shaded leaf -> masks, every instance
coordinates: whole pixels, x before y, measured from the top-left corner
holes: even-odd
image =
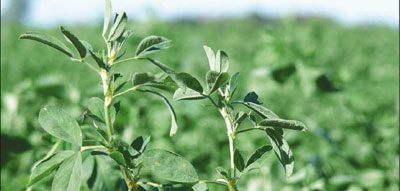
[[[226,84],[228,82],[229,78],[229,74],[225,72],[221,73],[217,76],[217,77],[215,81],[211,87],[209,91],[209,94],[213,93],[215,91],[219,88]],[[207,81],[208,83],[208,80]]]
[[[61,151],[53,154],[53,155],[46,159],[38,163],[33,167],[31,175],[29,179],[27,187],[31,186],[40,180],[46,177],[51,174],[51,172],[61,165],[62,162],[67,158],[71,156],[74,152],[72,151]]]
[[[230,178],[228,174],[227,170],[222,167],[218,167],[214,170],[216,170],[218,174],[226,178],[226,179],[230,179]]]
[[[153,174],[163,179],[175,182],[186,183],[194,183],[198,181],[198,176],[194,168],[191,163],[182,157],[174,153],[165,150],[157,149],[146,150],[142,156],[143,162],[144,167],[150,169]]]
[[[135,86],[147,83],[155,80],[155,78],[153,74],[149,72],[138,72],[140,73],[135,73],[132,80],[133,86]]]
[[[137,57],[141,57],[148,54],[156,52],[160,50],[166,49],[170,47],[170,40],[164,37],[151,35],[145,38],[140,42],[136,51],[136,55]]]
[[[99,56],[91,50],[89,50],[89,52],[97,64],[100,68],[107,69],[106,65],[103,61],[103,60],[99,58]]]
[[[234,163],[236,168],[241,172],[244,170],[245,166],[243,158],[239,150],[237,148],[234,153]]]
[[[82,145],[82,134],[79,126],[76,120],[69,115],[60,108],[53,106],[46,106],[41,109],[39,116],[39,122],[43,129],[50,134],[58,138],[71,143],[76,144],[80,146]]]
[[[78,191],[80,190],[82,171],[82,159],[81,152],[78,151],[68,158],[62,163],[60,167],[57,171],[53,180],[51,190],[54,191]]]
[[[284,83],[296,70],[296,68],[294,64],[292,64],[290,65],[275,69],[272,71],[272,75],[275,81],[279,82],[280,83]]]
[[[283,138],[282,134],[281,134],[275,129],[266,129],[267,134],[274,151],[274,152],[278,158],[284,168],[287,177],[289,177],[293,172],[294,164],[294,160],[292,152],[289,147],[288,143]]]
[[[184,91],[180,88],[178,88],[175,92],[173,96],[173,98],[175,101],[182,100],[197,100],[206,98],[206,97],[195,91],[190,89],[188,89],[185,91]]]
[[[283,128],[297,130],[305,131],[307,128],[305,124],[299,121],[293,120],[275,119],[263,119],[259,124],[259,125],[264,126],[269,126]]]
[[[264,145],[266,146],[263,146],[259,148],[251,155],[247,161],[245,168],[249,166],[260,158],[261,158],[263,154],[272,149],[273,148],[269,145]]]
[[[261,105],[262,103],[258,101],[258,96],[255,92],[251,92],[247,94],[244,99],[244,102],[251,102],[256,104]]]
[[[21,39],[28,39],[37,41],[52,47],[56,49],[69,56],[69,57],[73,57],[73,53],[71,51],[66,45],[56,38],[50,35],[38,32],[28,32],[23,34],[18,38]]]
[[[180,88],[181,87],[186,87],[196,91],[200,93],[204,92],[203,91],[203,89],[199,81],[191,75],[187,73],[179,73],[177,77],[179,78],[179,83],[177,82],[178,86],[180,82],[181,84]]]
[[[62,26],[60,26],[61,33],[62,32],[65,36],[65,37],[69,39],[69,40],[76,49],[77,50],[79,54],[82,59],[86,57],[87,49],[76,36],[69,31],[67,30]]]
[[[97,97],[93,97],[88,100],[88,107],[89,111],[104,122],[105,121],[104,106],[104,101],[101,99]],[[116,108],[114,107],[110,107],[109,112],[110,118],[112,123],[114,123],[116,116]]]

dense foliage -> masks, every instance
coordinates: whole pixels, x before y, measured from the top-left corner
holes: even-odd
[[[257,91],[260,100],[284,119],[301,119],[308,125],[309,131],[300,134],[289,132],[285,135],[297,160],[293,176],[287,179],[278,161],[270,151],[258,161],[261,170],[253,170],[240,185],[241,190],[380,190],[396,190],[398,186],[398,60],[398,32],[385,27],[344,27],[323,19],[309,19],[303,20],[288,18],[273,22],[250,18],[245,20],[233,20],[209,22],[187,22],[166,23],[154,21],[134,25],[134,36],[126,45],[127,55],[133,55],[140,40],[149,34],[165,36],[172,40],[174,46],[154,57],[178,70],[189,72],[199,79],[203,79],[208,69],[207,59],[202,49],[203,43],[229,53],[231,71],[241,71],[238,80],[240,85],[235,94],[244,97],[248,91]],[[2,145],[1,157],[2,190],[22,190],[28,182],[31,166],[45,155],[55,140],[41,129],[37,118],[42,105],[58,105],[78,119],[88,104],[88,98],[102,94],[102,88],[95,76],[90,74],[85,66],[62,58],[61,54],[41,45],[16,40],[26,29],[19,26],[7,25],[2,28],[1,57],[1,107]],[[172,102],[178,115],[180,130],[176,136],[169,138],[170,113],[156,97],[135,94],[124,98],[115,128],[126,141],[134,140],[133,135],[151,135],[151,147],[168,149],[180,154],[192,162],[202,179],[213,173],[216,166],[229,166],[229,148],[223,126],[224,122],[218,115],[217,111],[208,106],[210,102]],[[247,156],[267,141],[264,134],[250,132],[235,144]],[[97,34],[102,28],[80,27],[68,27],[75,31],[80,30],[80,38],[90,41],[95,49],[103,43]],[[142,61],[116,67],[126,79],[130,78],[132,70],[160,72],[156,69]],[[104,170],[110,183],[122,185],[118,171],[103,163]],[[48,178],[32,190],[46,190],[51,183]],[[47,32],[57,36],[60,32],[55,29]],[[211,190],[224,189],[210,186]],[[246,122],[244,126],[250,127],[252,123]],[[220,175],[214,173],[216,179]]]

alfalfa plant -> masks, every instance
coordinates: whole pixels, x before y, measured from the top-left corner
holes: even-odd
[[[287,176],[292,174],[294,166],[294,158],[288,144],[283,137],[283,129],[305,131],[306,127],[304,123],[294,120],[288,120],[282,119],[271,110],[263,106],[255,92],[251,92],[246,95],[243,100],[233,100],[237,86],[239,73],[230,76],[227,72],[229,67],[229,60],[226,52],[219,50],[215,53],[210,47],[204,46],[204,49],[208,58],[210,69],[206,74],[205,78],[207,89],[204,91],[199,81],[194,78],[190,78],[190,87],[185,89],[180,88],[174,93],[173,100],[195,100],[208,99],[219,112],[225,123],[230,155],[230,168],[217,167],[216,171],[222,177],[214,181],[214,183],[219,183],[227,187],[231,191],[237,191],[237,184],[242,176],[254,169],[251,165],[261,157],[266,152],[273,150],[283,167]],[[265,133],[268,138],[270,143],[260,147],[245,161],[239,149],[235,147],[235,140],[242,137],[242,134],[253,130],[260,131]],[[242,122],[247,119],[251,121],[252,127],[250,128],[240,129]],[[197,185],[202,185],[205,191],[206,186],[203,181]],[[244,107],[251,111],[243,111]],[[237,105],[245,106],[238,109]]]
[[[132,31],[126,28],[127,24],[127,16],[125,12],[116,15],[111,27],[109,27],[111,14],[111,0],[106,0],[106,7],[102,37],[105,43],[105,49],[95,50],[88,42],[81,40],[70,31],[61,26],[60,30],[69,44],[75,49],[75,53],[63,42],[52,36],[37,32],[29,32],[21,35],[19,39],[30,39],[47,45],[59,51],[70,58],[74,62],[85,64],[97,74],[103,87],[103,94],[101,98],[95,97],[88,100],[87,109],[82,115],[79,122],[72,117],[61,108],[54,106],[44,106],[39,113],[39,123],[46,132],[58,139],[46,156],[34,165],[27,187],[30,191],[33,185],[44,178],[49,176],[56,170],[50,190],[57,191],[102,190],[106,191],[125,190],[133,191],[142,190],[170,190],[177,186],[169,184],[165,185],[142,180],[141,169],[147,167],[154,175],[175,183],[179,183],[178,187],[191,186],[199,182],[198,176],[192,165],[182,157],[174,153],[160,149],[145,150],[150,138],[139,136],[129,144],[121,140],[119,135],[114,132],[114,123],[120,107],[119,97],[131,92],[149,93],[159,96],[165,102],[171,113],[171,125],[170,136],[174,135],[178,128],[175,112],[167,98],[157,91],[158,89],[175,91],[178,87],[186,88],[188,74],[176,72],[167,66],[156,60],[149,58],[150,54],[170,47],[170,39],[158,36],[150,36],[143,39],[139,44],[133,57],[122,59],[124,55],[123,46],[132,35]],[[163,70],[166,75],[154,75],[148,72],[135,73],[131,79],[124,81],[120,74],[115,72],[115,66],[130,61],[138,61],[140,60],[149,61]],[[124,179],[126,186],[118,184],[118,179]],[[115,177],[114,172],[119,169],[121,176]],[[125,88],[129,80],[133,81],[131,87]]]

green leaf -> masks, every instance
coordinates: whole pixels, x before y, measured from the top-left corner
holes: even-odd
[[[234,153],[234,163],[236,168],[241,172],[244,170],[245,166],[243,158],[238,149],[236,149]]]
[[[89,52],[97,64],[100,68],[107,69],[106,65],[100,57],[95,53],[91,50],[89,50]]]
[[[65,36],[65,37],[69,39],[69,40],[76,49],[77,50],[79,54],[82,59],[86,57],[87,50],[86,48],[76,36],[69,31],[67,30],[62,26],[60,26],[61,33],[62,32]]]
[[[164,37],[151,35],[153,36],[151,36],[145,37],[139,44],[137,49],[136,52],[136,56],[139,57],[153,53],[158,51],[161,50],[169,48],[171,46],[170,43],[172,41]]]
[[[218,167],[214,170],[216,170],[218,174],[226,178],[226,179],[230,179],[230,178],[228,174],[227,170],[222,167]]]
[[[182,157],[176,154],[169,151],[158,149],[153,149],[145,151],[142,157],[144,167],[150,169],[153,174],[163,179],[175,182],[186,183],[194,183],[198,181],[198,176],[194,168],[191,163]]]
[[[186,87],[196,91],[200,93],[203,93],[203,89],[199,81],[191,75],[183,72],[178,74],[178,78],[180,79],[180,83],[184,83],[179,86],[181,87]],[[179,85],[178,81],[177,84]]]
[[[110,31],[108,39],[108,41],[113,41],[120,37],[123,33],[127,24],[127,16],[125,12],[121,12],[123,13],[119,14],[115,21],[113,26]]]
[[[39,122],[43,129],[50,134],[58,138],[71,143],[76,144],[80,146],[82,145],[82,134],[79,126],[76,120],[69,115],[60,108],[53,106],[46,106],[42,108],[39,114]]]
[[[93,51],[93,48],[91,44],[86,41],[80,40],[80,41],[85,47],[88,53],[88,51]]]
[[[275,119],[263,119],[259,124],[259,125],[264,126],[269,126],[283,128],[297,130],[306,131],[307,129],[306,125],[303,123],[299,121],[293,120]]]
[[[223,51],[218,50],[216,57],[216,61],[217,71],[222,72],[227,72],[229,68],[229,59],[227,53]]]
[[[134,87],[135,86],[143,84],[148,83],[155,80],[155,78],[153,74],[148,72],[141,72],[137,73],[134,73],[132,81]]]
[[[127,163],[122,153],[118,151],[114,151],[110,153],[109,156],[119,164],[123,166],[127,166]]]
[[[256,104],[261,105],[262,103],[258,101],[258,95],[254,92],[250,92],[245,96],[244,101],[245,102],[251,102]]]
[[[247,161],[245,168],[249,166],[260,158],[261,158],[263,154],[272,149],[273,148],[269,145],[265,145],[265,146],[259,148],[251,155]]]
[[[40,180],[46,177],[51,174],[51,172],[61,165],[62,162],[67,158],[71,156],[74,152],[72,151],[61,151],[55,153],[48,158],[44,160],[40,161],[33,167],[32,171],[27,187],[31,186]]]
[[[111,1],[109,0],[105,0],[106,5],[105,8],[105,13],[104,20],[103,29],[102,36],[104,37],[108,29],[109,23],[110,23],[111,11]]]
[[[28,39],[37,41],[52,47],[56,49],[69,56],[69,57],[73,57],[73,53],[71,51],[66,45],[56,38],[50,35],[38,32],[27,32],[29,33],[25,33],[20,36],[19,39]]]
[[[62,163],[60,167],[57,171],[53,180],[52,186],[51,189],[53,191],[78,191],[80,190],[82,171],[82,159],[81,152],[78,151],[68,158]]]
[[[104,122],[105,121],[104,106],[104,101],[101,99],[97,97],[93,97],[89,99],[88,103],[88,107],[89,111]],[[110,107],[110,118],[112,123],[114,123],[116,116],[116,111],[115,107]]]
[[[209,189],[206,184],[206,183],[199,181],[201,182],[199,182],[193,186],[192,187],[193,191],[208,191]]]
[[[266,129],[267,134],[274,151],[274,152],[278,158],[284,168],[287,177],[289,177],[293,172],[294,164],[294,160],[292,152],[289,147],[288,143],[284,140],[282,134],[275,129]]]
[[[159,93],[155,91],[149,90],[138,90],[141,91],[151,93],[160,96],[163,100],[164,102],[167,106],[170,111],[171,119],[171,123],[170,136],[171,136],[175,135],[178,129],[176,113],[174,109],[166,97]]]
[[[210,66],[210,70],[219,72],[216,69],[216,57],[213,50],[209,47],[204,45],[203,47],[205,51],[208,58],[209,66]]]
[[[255,112],[263,118],[266,119],[279,119],[279,116],[275,114],[275,113],[268,109],[262,106],[252,102],[238,102],[244,105]]]
[[[213,93],[215,91],[219,88],[227,83],[229,79],[229,74],[225,72],[219,74],[214,82],[211,87],[209,91],[209,94]],[[208,78],[207,77],[207,82],[209,82]]]
[[[184,91],[180,88],[178,88],[175,92],[173,96],[173,98],[175,101],[184,100],[197,100],[206,98],[206,97],[195,91],[190,89],[186,89],[186,91]]]

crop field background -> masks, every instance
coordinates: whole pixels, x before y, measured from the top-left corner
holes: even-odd
[[[260,167],[242,180],[239,189],[249,191],[337,190],[342,191],[394,191],[399,189],[399,131],[398,126],[399,102],[399,30],[383,26],[343,26],[325,18],[313,17],[300,18],[289,17],[273,20],[265,20],[255,16],[239,19],[223,19],[211,21],[189,20],[166,22],[155,19],[145,22],[131,22],[129,28],[134,29],[134,34],[126,46],[126,58],[134,54],[137,45],[142,38],[151,34],[164,36],[172,40],[174,46],[154,57],[177,70],[193,73],[197,79],[203,79],[208,68],[207,59],[202,46],[207,45],[215,49],[225,50],[229,55],[231,64],[230,73],[239,72],[239,88],[235,96],[240,101],[249,91],[255,91],[260,97],[260,101],[284,118],[300,120],[308,124],[309,130],[300,134],[287,131],[286,138],[293,151],[295,159],[295,168],[293,176],[286,179],[284,172],[273,152],[269,152],[258,162]],[[43,105],[58,105],[78,119],[87,106],[88,98],[102,94],[102,88],[96,76],[85,65],[71,62],[60,53],[40,44],[18,40],[18,36],[26,31],[42,31],[63,39],[57,28],[29,28],[10,23],[2,24],[1,35],[1,190],[8,191],[24,190],[33,164],[45,155],[55,141],[38,124],[38,112]],[[193,163],[201,178],[211,173],[216,177],[214,166],[229,166],[229,152],[224,123],[214,108],[207,106],[207,102],[171,102],[177,112],[180,128],[175,136],[169,138],[170,113],[158,98],[138,93],[132,94],[122,99],[123,104],[115,128],[122,134],[124,140],[129,141],[139,135],[151,135],[150,148],[167,148],[182,155]],[[69,26],[70,30],[93,45],[95,49],[103,44],[100,34],[101,26]],[[268,142],[267,137],[255,131],[242,136],[236,146],[247,156],[260,145]],[[135,61],[117,67],[126,80],[134,71],[150,70],[157,74],[162,71],[145,61]],[[32,190],[46,190],[52,182],[47,178]],[[110,181],[121,178],[119,174],[112,176],[112,169],[118,166],[110,166]],[[224,190],[210,185],[211,191]],[[172,95],[165,92],[171,100]]]

